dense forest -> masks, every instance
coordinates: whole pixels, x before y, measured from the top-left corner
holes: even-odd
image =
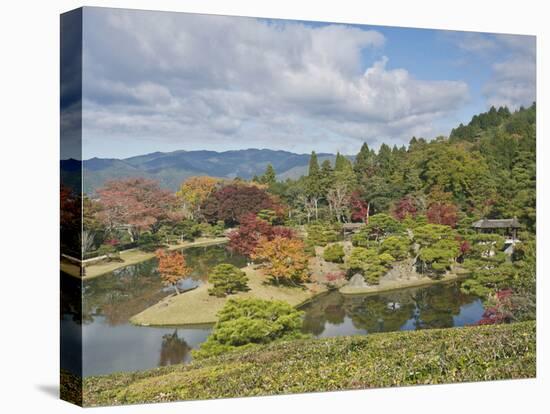
[[[326,160],[319,166],[315,153],[311,156],[309,174],[299,179],[276,183],[274,171],[269,167],[264,175],[254,179],[269,186],[269,191],[277,195],[289,206],[292,219],[300,223],[313,218],[343,221],[365,220],[366,214],[386,213],[401,217],[409,212],[414,215],[430,212],[455,216],[459,224],[466,225],[477,218],[517,217],[528,231],[535,233],[536,175],[536,147],[535,128],[536,108],[534,104],[512,113],[506,108],[491,108],[488,112],[474,116],[469,124],[452,130],[449,138],[439,137],[429,142],[422,138],[412,137],[408,146],[390,147],[383,143],[377,152],[364,143],[353,162],[338,153],[335,165]]]

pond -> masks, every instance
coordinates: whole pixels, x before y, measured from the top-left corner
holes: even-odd
[[[165,365],[190,362],[191,351],[205,341],[211,330],[211,326],[145,327],[132,326],[128,319],[172,292],[164,287],[156,270],[157,260],[152,259],[85,282],[82,289],[83,305],[83,333],[82,337],[83,359],[82,374],[86,376],[147,369]],[[459,326],[474,323],[481,318],[483,307],[479,299],[461,294],[458,283],[421,288],[409,289],[379,295],[346,297],[335,291],[322,295],[303,307],[304,313],[304,332],[320,337],[366,334],[376,332]],[[199,285],[205,281],[210,268],[220,263],[231,263],[240,267],[246,264],[245,258],[228,252],[224,246],[215,246],[190,248],[183,251],[189,265],[194,269],[193,273],[180,284],[180,288],[187,289]],[[66,332],[78,328],[71,309],[63,309],[62,322]]]

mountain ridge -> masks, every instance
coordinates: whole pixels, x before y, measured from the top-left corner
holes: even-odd
[[[175,191],[186,178],[196,175],[207,175],[215,177],[231,179],[237,177],[250,180],[253,176],[263,174],[268,164],[272,164],[277,174],[278,179],[296,178],[307,173],[310,154],[301,154],[283,150],[278,150],[249,148],[240,150],[229,150],[220,152],[208,150],[179,150],[168,152],[155,152],[123,158],[107,158],[93,157],[82,161],[83,181],[83,189],[85,193],[92,193],[110,179],[117,179],[138,176],[158,180],[162,187]],[[78,160],[69,159],[61,161],[61,175],[68,174],[73,171]],[[336,155],[328,153],[317,154],[320,163],[326,159],[334,162]]]

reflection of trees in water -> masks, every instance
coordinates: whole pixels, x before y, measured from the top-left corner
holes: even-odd
[[[347,297],[344,303],[346,313],[352,320],[354,326],[358,329],[362,329],[371,332],[381,332],[398,330],[404,325],[406,321],[412,317],[415,307],[409,292],[397,292],[390,295],[383,295],[356,297]]]
[[[130,317],[160,300],[166,293],[162,292],[163,285],[156,271],[156,260],[128,266],[117,271],[112,274],[103,276],[84,282],[84,296],[83,306],[85,315],[89,315],[92,322],[93,316],[98,314],[104,315],[109,325],[125,324]]]
[[[413,297],[416,304],[417,310],[414,318],[414,322],[416,329],[431,328],[440,328],[449,327],[454,325],[453,316],[460,314],[460,307],[472,301],[472,297],[465,295],[461,292],[458,284],[444,285],[435,286],[429,289],[419,289]]]
[[[305,313],[303,325],[303,331],[315,335],[321,334],[324,330],[327,322],[337,325],[344,322],[345,315],[345,311],[342,305],[343,299],[342,295],[337,292],[329,292],[310,303],[303,309]]]
[[[87,323],[92,323],[95,315],[103,315],[110,326],[127,323],[130,317],[140,312],[159,301],[163,297],[169,293],[162,290],[164,287],[157,271],[158,263],[157,259],[152,259],[136,264],[127,266],[107,275],[101,276],[84,282],[83,297],[82,303],[83,307],[83,314],[82,319]],[[231,263],[240,266],[244,266],[244,257],[228,252],[224,246],[210,246],[185,249],[183,252],[194,271],[191,276],[196,280],[206,277],[210,268],[220,263]]]
[[[171,334],[167,334],[163,335],[162,340],[159,363],[160,366],[172,365],[184,362],[185,358],[189,354],[191,347],[187,344],[185,340],[178,337],[177,329]]]
[[[475,299],[460,292],[459,284],[449,284],[423,288],[409,289],[377,295],[363,296],[343,296],[337,292],[332,292],[316,299],[304,308],[304,331],[318,336],[324,331],[326,323],[339,324],[343,323],[345,316],[350,318],[355,328],[369,332],[385,332],[403,329],[407,321],[412,323],[407,327],[415,329],[450,327],[454,325],[453,317],[459,314],[462,306]]]
[[[225,246],[217,245],[218,246],[199,247],[195,247],[182,250],[182,253],[185,255],[187,263],[193,270],[190,277],[196,280],[206,281],[210,269],[214,266],[221,263],[227,263],[232,264],[238,267],[243,267],[247,263],[243,256],[230,252]]]

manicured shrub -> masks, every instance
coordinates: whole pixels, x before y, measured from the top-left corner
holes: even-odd
[[[182,239],[187,240],[193,240],[201,235],[201,230],[200,225],[195,221],[187,219],[181,221],[176,225],[172,231],[173,234],[178,236]]]
[[[408,257],[409,252],[411,243],[407,237],[403,236],[390,236],[385,239],[381,242],[379,249],[379,253],[387,253],[394,257],[396,261],[397,260],[403,260]]]
[[[448,226],[437,224],[428,224],[414,228],[414,240],[419,246],[417,268],[419,272],[435,276],[439,276],[449,270],[456,259],[461,253],[459,239],[455,230]]]
[[[403,225],[397,220],[387,214],[379,213],[369,217],[369,221],[364,230],[368,235],[370,239],[380,240],[390,235],[395,234],[399,234],[403,233],[405,229]]]
[[[264,344],[278,340],[296,339],[301,337],[302,318],[303,312],[296,309],[284,301],[270,301],[253,298],[240,299],[229,299],[218,314],[218,321],[209,337],[201,346],[199,350],[193,352],[193,356],[198,359],[220,354],[234,349],[248,347],[255,344]]]
[[[141,250],[147,252],[153,252],[159,249],[164,247],[164,244],[162,243],[160,235],[155,233],[151,233],[147,232],[148,233],[143,233],[140,237],[137,242],[137,247]]]
[[[347,269],[350,276],[356,273],[361,273],[368,284],[378,284],[381,277],[390,269],[392,264],[395,260],[390,254],[386,253],[378,254],[376,250],[372,249],[368,249],[360,247],[353,248],[349,257],[346,262]]]
[[[328,243],[335,242],[339,239],[340,228],[338,225],[330,223],[321,223],[319,222],[311,224],[306,227],[307,235],[306,244],[313,246],[326,246]]]
[[[335,263],[343,263],[343,260],[345,255],[344,250],[342,245],[338,244],[333,244],[328,246],[324,249],[323,256],[324,260]]]
[[[243,271],[231,264],[219,264],[213,268],[209,276],[209,282],[214,286],[208,290],[209,294],[214,296],[221,297],[241,291],[249,290],[247,285],[248,279],[244,271]]]
[[[103,244],[97,249],[96,254],[98,256],[107,256],[106,260],[111,261],[123,261],[120,257],[120,253],[117,251],[116,247],[111,244]]]

